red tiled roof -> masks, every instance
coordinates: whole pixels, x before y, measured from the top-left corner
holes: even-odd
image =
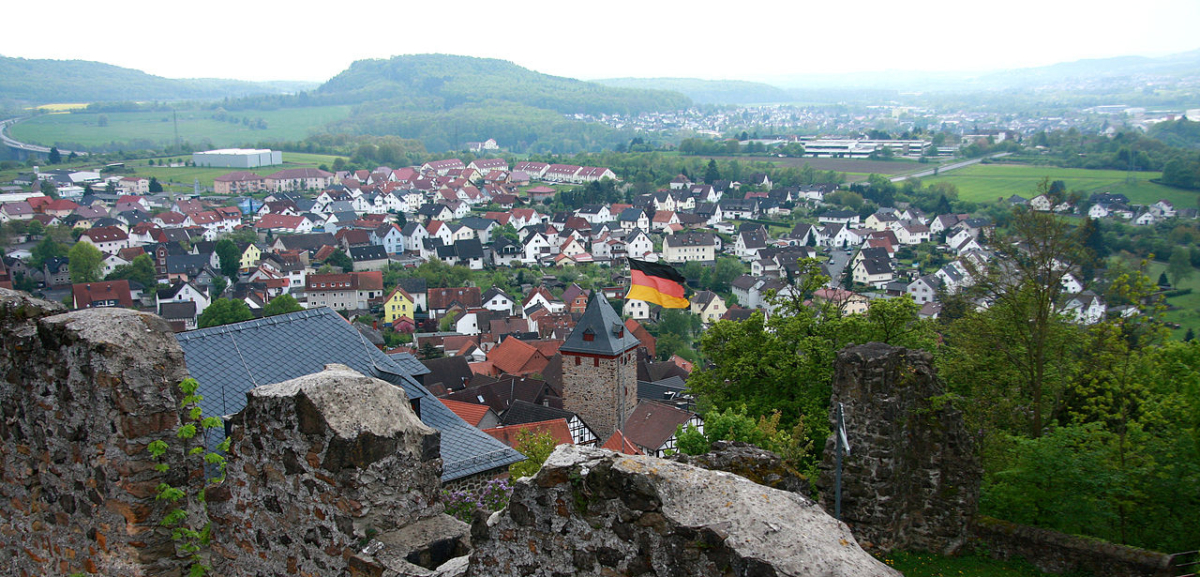
[[[452,288],[430,288],[427,292],[427,302],[430,310],[440,310],[449,309],[452,304],[456,302],[467,308],[477,308],[481,306],[481,294],[478,287],[456,287]]]
[[[253,226],[258,229],[287,229],[294,230],[302,224],[304,217],[298,216],[290,216],[272,213],[267,213]]]
[[[634,319],[626,319],[625,324],[630,333],[637,337],[652,358],[655,354],[656,340],[640,322]]]
[[[103,227],[92,228],[82,233],[95,243],[121,241],[128,240],[128,234],[123,230],[114,226],[107,226]]]
[[[447,399],[439,399],[444,405],[461,418],[468,423],[477,427],[490,409],[488,406],[475,403],[471,403]]]
[[[80,304],[82,308],[89,308],[92,303],[98,301],[117,301],[119,307],[132,307],[132,302],[130,288],[127,280],[119,280],[76,284],[72,285],[72,290],[74,302]]]
[[[505,339],[488,353],[487,358],[498,369],[504,373],[521,376],[530,375],[541,372],[549,362],[549,358],[541,352],[539,348],[510,336]]]
[[[693,417],[693,413],[662,403],[651,401],[641,401],[627,419],[623,431],[628,439],[641,447],[652,449],[660,449],[676,432],[678,427],[684,424]]]
[[[628,440],[620,430],[614,432],[612,436],[604,442],[601,448],[626,454],[635,455],[639,455],[643,454],[633,443]]]
[[[487,429],[483,431],[510,447],[517,447],[518,437],[522,431],[531,431],[539,433],[547,433],[553,437],[558,445],[567,444],[574,444],[567,421],[561,418],[552,420],[520,424]]]

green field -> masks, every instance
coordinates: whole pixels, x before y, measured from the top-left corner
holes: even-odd
[[[946,182],[954,184],[958,189],[960,199],[975,202],[993,202],[998,199],[1006,199],[1014,194],[1028,198],[1036,197],[1038,184],[1045,178],[1064,181],[1069,191],[1081,191],[1086,193],[1107,192],[1124,194],[1134,203],[1151,204],[1161,199],[1168,199],[1179,208],[1196,206],[1198,193],[1148,182],[1152,178],[1158,178],[1160,173],[1134,172],[1135,183],[1125,182],[1128,175],[1125,171],[1079,169],[1023,165],[997,164],[977,164],[964,168],[948,172],[943,175],[922,180],[927,183]]]
[[[239,169],[220,168],[148,166],[145,159],[126,161],[126,167],[132,169],[137,176],[157,177],[167,190],[188,191],[193,189],[195,179],[199,179],[201,186],[211,190],[215,178]],[[293,153],[284,151],[283,155],[284,165],[255,168],[249,170],[259,175],[266,176],[280,170],[291,168],[317,167],[321,165],[328,167],[332,165],[336,156],[304,153]],[[166,160],[190,160],[190,155],[186,156],[170,157]]]
[[[1200,334],[1200,275],[1200,271],[1193,271],[1192,275],[1172,288],[1179,289],[1192,289],[1191,294],[1168,298],[1167,303],[1172,308],[1162,315],[1166,321],[1180,324],[1180,328],[1172,330],[1172,338],[1182,341],[1189,327]],[[1155,261],[1149,264],[1149,276],[1152,281],[1156,281],[1161,273],[1166,269],[1166,263]]]
[[[114,142],[131,144],[136,148],[155,148],[174,143],[175,125],[171,112],[110,112],[106,113],[63,113],[38,116],[9,128],[9,135],[16,140],[50,146],[59,143],[73,143],[88,146],[101,146]],[[348,117],[352,109],[349,105],[283,109],[267,111],[246,111],[230,112],[229,116],[237,118],[237,123],[216,120],[212,110],[187,110],[178,112],[179,139],[200,147],[206,140],[214,147],[231,147],[267,140],[301,140],[327,123]],[[266,122],[266,129],[256,129],[239,122],[244,117],[252,123],[259,118]],[[107,117],[107,126],[101,126],[101,116]]]

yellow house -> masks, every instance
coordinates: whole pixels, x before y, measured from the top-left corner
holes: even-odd
[[[414,318],[414,299],[405,291],[401,287],[397,286],[385,299],[383,306],[384,322],[390,324],[394,324],[396,320],[402,317]]]
[[[241,271],[250,271],[257,267],[261,260],[262,256],[262,251],[260,247],[253,243],[249,243],[242,253],[240,264]]]

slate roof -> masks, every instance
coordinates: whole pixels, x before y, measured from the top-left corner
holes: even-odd
[[[389,353],[388,355],[392,360],[409,374],[415,377],[425,375],[431,372],[413,354],[404,352],[398,353]]]
[[[384,247],[377,245],[371,245],[369,246],[358,246],[349,248],[349,255],[353,262],[358,262],[381,260],[386,260],[388,256]]]
[[[513,425],[557,419],[563,419],[569,422],[571,418],[577,416],[574,412],[559,408],[536,404],[523,400],[518,399],[505,411],[501,419],[502,425]]]
[[[615,356],[639,346],[640,342],[637,337],[627,330],[621,318],[612,308],[606,299],[602,298],[599,291],[594,291],[582,316],[577,322],[574,329],[559,349],[563,352],[577,352]],[[585,338],[586,334],[591,334],[591,341]]]
[[[639,400],[669,401],[684,394],[686,390],[686,381],[677,375],[674,375],[658,381],[638,381],[637,395]]]
[[[321,371],[327,363],[342,363],[364,374],[390,382],[402,388],[410,399],[420,399],[421,421],[441,432],[442,480],[448,481],[504,466],[522,460],[523,456],[488,436],[458,417],[421,386],[403,366],[372,346],[339,315],[329,308],[319,308],[175,335],[183,350],[189,373],[200,381],[203,395],[202,407],[207,415],[231,415],[244,408],[247,391],[256,386],[276,383]]]

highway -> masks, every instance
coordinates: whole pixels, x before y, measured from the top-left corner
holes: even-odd
[[[896,183],[902,182],[910,178],[922,178],[941,174],[953,170],[976,164],[985,159],[998,158],[1010,155],[1011,153],[1005,152],[990,155],[985,157],[957,162],[942,166],[937,167],[919,172],[891,178],[891,182]]]
[[[6,132],[8,127],[14,125],[18,122],[26,118],[11,118],[0,121],[0,142],[7,147],[28,152],[47,154],[50,152],[50,147],[48,147],[20,142],[9,137]],[[65,158],[70,155],[73,151],[65,150],[59,150],[60,154]],[[76,151],[76,156],[84,156],[89,153]]]

